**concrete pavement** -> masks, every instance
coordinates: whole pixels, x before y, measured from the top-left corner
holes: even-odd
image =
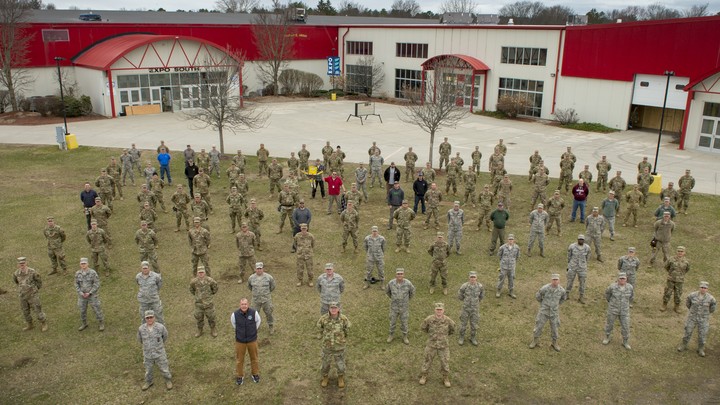
[[[429,135],[416,126],[400,121],[401,107],[395,105],[376,103],[376,111],[382,118],[371,116],[362,125],[358,118],[346,120],[354,108],[354,101],[319,100],[261,104],[270,115],[265,127],[254,132],[225,132],[225,154],[234,154],[237,148],[252,156],[262,141],[273,156],[288,157],[291,151],[298,152],[302,143],[306,143],[312,159],[321,157],[320,151],[328,139],[333,147],[340,145],[351,162],[367,161],[367,151],[373,140],[377,142],[387,163],[394,160],[399,166],[404,164],[402,157],[410,145],[418,155],[420,167],[427,161],[429,149]],[[482,167],[487,172],[487,160],[500,137],[507,144],[506,168],[511,174],[526,175],[529,165],[528,157],[537,149],[543,157],[554,178],[558,175],[560,156],[569,145],[578,158],[575,170],[576,176],[587,163],[596,178],[595,163],[605,154],[613,166],[610,177],[614,176],[615,170],[622,170],[624,179],[632,185],[635,181],[637,163],[645,156],[653,163],[658,133],[631,131],[603,134],[570,130],[540,123],[506,120],[470,115],[455,128],[445,128],[436,134],[433,150],[433,167],[438,165],[437,147],[446,135],[453,147],[453,156],[458,150],[467,164],[476,144],[483,154]],[[196,151],[220,144],[217,133],[183,117],[182,113],[164,113],[156,115],[122,117],[113,119],[69,123],[69,131],[75,134],[80,145],[123,148],[135,143],[141,149],[155,149],[163,139],[173,151],[182,151],[189,143]],[[695,191],[716,195],[720,194],[720,155],[692,150],[680,150],[672,142],[672,136],[662,136],[658,166],[663,177],[663,187],[670,181],[677,181],[688,167],[697,181]],[[16,144],[55,144],[55,125],[36,126],[0,126],[0,142]]]

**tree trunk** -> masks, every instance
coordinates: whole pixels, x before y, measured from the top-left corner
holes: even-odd
[[[433,158],[434,140],[435,135],[435,131],[431,131],[430,134],[430,138],[429,157],[429,161],[431,164],[431,168],[433,164],[432,162]]]
[[[223,129],[221,125],[218,129],[219,134],[219,138],[220,150],[221,154],[223,154],[225,153],[224,146],[224,142]]]
[[[3,70],[3,74],[5,77],[5,82],[10,102],[13,112],[17,112],[19,111],[17,99],[15,92],[14,83],[11,69]]]

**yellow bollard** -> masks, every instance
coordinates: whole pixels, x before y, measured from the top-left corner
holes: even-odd
[[[336,101],[337,97],[337,94],[335,93],[331,93],[331,101]]]
[[[78,148],[78,143],[75,135],[73,134],[66,134],[65,136],[65,140],[67,147],[68,150],[70,150]]]
[[[662,175],[659,173],[655,175],[653,175],[654,179],[653,183],[649,186],[649,193],[658,194],[660,194],[662,190]]]

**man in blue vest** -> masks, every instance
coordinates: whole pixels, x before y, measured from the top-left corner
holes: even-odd
[[[249,307],[249,302],[247,298],[242,298],[239,305],[239,309],[231,315],[231,322],[235,331],[236,339],[235,345],[236,359],[236,385],[242,385],[244,381],[244,362],[246,351],[250,357],[252,379],[256,384],[260,381],[258,356],[257,333],[261,323],[261,319],[259,314],[256,310]]]

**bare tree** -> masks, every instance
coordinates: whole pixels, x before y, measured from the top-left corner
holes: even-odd
[[[424,85],[425,93],[422,88],[404,92],[405,97],[409,98],[410,104],[402,108],[399,118],[404,122],[416,125],[430,135],[429,152],[429,162],[433,159],[434,140],[436,132],[448,127],[453,128],[464,118],[468,115],[469,111],[456,102],[459,97],[463,97],[464,92],[463,85],[454,80],[445,80],[454,77],[450,69],[439,64],[434,67],[434,81],[427,81]]]
[[[240,104],[240,95],[245,59],[244,54],[235,52],[226,48],[227,58],[220,64],[213,64],[209,57],[202,62],[206,66],[201,87],[204,96],[201,102],[201,107],[187,112],[187,118],[196,122],[199,128],[211,128],[218,131],[220,150],[224,154],[224,131],[235,133],[242,130],[255,130],[264,126],[269,116],[265,111],[247,103]]]
[[[216,9],[221,12],[230,13],[248,13],[252,11],[256,7],[260,4],[259,0],[217,0],[215,4]]]
[[[447,0],[441,5],[440,9],[441,13],[475,13],[478,5],[475,0]]]
[[[18,98],[23,88],[30,80],[27,70],[23,68],[27,63],[28,59],[29,45],[32,35],[27,31],[26,20],[30,9],[37,4],[24,0],[0,0],[0,86],[7,88],[9,101],[13,111],[18,111]]]
[[[360,66],[357,73],[351,76],[347,76],[345,85],[354,91],[364,93],[371,97],[375,91],[381,88],[385,78],[384,66],[380,63],[375,63],[375,60],[373,56],[365,56],[358,60],[356,66]]]
[[[660,3],[649,4],[645,9],[645,20],[658,20],[680,18],[681,15],[679,11],[669,8],[664,5]]]
[[[397,17],[413,17],[421,12],[420,6],[416,0],[394,0],[391,7],[390,15]]]
[[[287,8],[275,13],[258,14],[254,19],[253,30],[254,41],[259,53],[257,67],[258,75],[263,82],[271,84],[273,95],[278,93],[278,79],[282,70],[288,66],[290,58],[294,55],[294,48],[296,29],[292,22],[290,12]]]
[[[359,16],[364,14],[368,9],[360,3],[348,0],[344,0],[339,3],[337,14],[347,16]]]
[[[643,20],[645,12],[644,8],[637,6],[629,6],[619,10],[617,9],[612,10],[609,14],[612,21],[622,20],[624,22],[630,22]]]
[[[499,13],[502,17],[513,18],[516,24],[528,24],[530,23],[541,14],[545,7],[542,2],[518,1],[504,6],[500,9]]]
[[[694,17],[699,17],[708,16],[709,14],[708,7],[709,9],[709,2],[704,4],[694,5],[687,9],[683,11],[683,16],[687,18]]]
[[[545,25],[565,25],[568,21],[569,17],[575,14],[574,10],[566,6],[558,5],[554,5],[556,6],[547,7],[542,10],[539,14],[533,21],[534,24]]]

